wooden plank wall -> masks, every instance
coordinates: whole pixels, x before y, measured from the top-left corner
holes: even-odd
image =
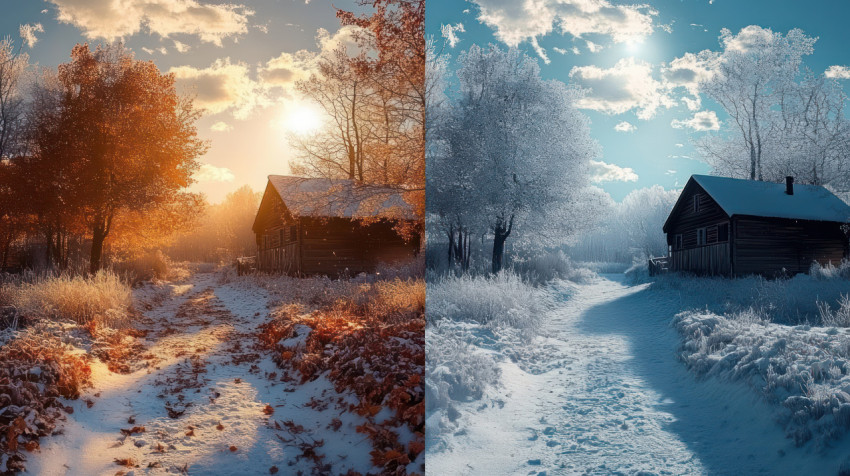
[[[287,274],[297,274],[300,269],[299,263],[298,244],[297,242],[285,244],[285,245],[267,249],[258,250],[258,270],[267,271],[279,272]]]
[[[733,229],[735,242],[734,259],[736,275],[759,274],[770,276],[785,274],[807,273],[813,260],[825,264],[831,261],[836,264],[847,255],[848,241],[838,223],[751,217],[736,217]]]
[[[672,271],[681,271],[690,272],[698,274],[722,275],[727,276],[731,274],[730,250],[730,243],[726,242],[679,250],[675,250],[671,251],[669,266]]]
[[[690,182],[689,186],[685,188],[676,208],[672,212],[674,216],[670,223],[668,231],[668,245],[675,245],[675,234],[683,234],[683,248],[692,248],[697,246],[697,229],[727,222],[729,218],[719,205],[695,182]],[[700,200],[700,212],[694,212],[693,205],[693,198],[695,194],[699,194]]]
[[[413,256],[419,248],[418,240],[405,241],[394,231],[392,222],[382,221],[363,226],[346,218],[332,218],[324,219],[304,218],[301,223],[303,230],[301,237],[301,271],[307,275],[320,274],[335,276],[345,273],[353,275],[363,272],[373,272],[380,262],[392,262]]]

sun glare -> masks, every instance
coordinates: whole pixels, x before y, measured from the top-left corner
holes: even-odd
[[[319,111],[314,106],[307,104],[297,104],[292,107],[285,115],[283,123],[286,130],[290,131],[296,134],[306,134],[314,132],[322,126],[322,119]]]

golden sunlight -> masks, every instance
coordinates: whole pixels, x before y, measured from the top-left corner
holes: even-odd
[[[302,102],[298,102],[288,107],[284,114],[282,125],[286,130],[297,134],[306,134],[314,132],[320,128],[323,122],[320,111],[312,104]]]

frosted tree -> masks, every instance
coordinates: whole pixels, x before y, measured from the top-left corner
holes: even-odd
[[[781,138],[775,164],[775,174],[768,179],[777,181],[786,175],[794,175],[800,182],[818,185],[828,185],[836,191],[845,192],[850,191],[850,122],[845,115],[846,95],[836,79],[829,78],[807,71],[803,79],[783,91],[780,106],[782,121],[780,125]]]
[[[752,180],[764,180],[765,158],[779,151],[782,135],[782,118],[776,107],[794,86],[794,80],[799,74],[803,57],[812,53],[815,40],[798,29],[791,30],[785,35],[755,26],[749,26],[736,35],[727,29],[722,30],[720,40],[723,51],[716,59],[717,66],[713,75],[701,85],[704,92],[712,99],[722,106],[729,116],[724,134],[709,136],[699,144],[702,154],[719,174],[734,176],[744,176]]]
[[[427,192],[437,200],[448,196],[467,212],[467,224],[473,219],[485,225],[487,233],[493,237],[492,270],[497,273],[502,267],[506,240],[513,237],[527,246],[544,247],[563,243],[575,226],[587,217],[581,213],[588,185],[587,167],[590,159],[597,155],[598,146],[590,137],[588,119],[575,108],[581,92],[558,81],[544,81],[540,77],[537,63],[514,48],[505,51],[491,45],[487,50],[475,45],[459,56],[458,78],[459,82],[458,100],[442,127],[443,150],[435,155],[427,174],[434,176],[434,187]]]

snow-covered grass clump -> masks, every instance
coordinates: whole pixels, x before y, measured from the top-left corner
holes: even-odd
[[[434,322],[444,319],[459,321],[471,321],[492,327],[505,327],[536,332],[542,322],[543,312],[551,305],[551,298],[547,290],[532,286],[525,282],[515,273],[504,272],[492,277],[462,275],[458,277],[452,276],[429,282],[427,297],[428,321]]]
[[[80,324],[86,325],[91,323],[113,327],[120,327],[126,324],[129,309],[132,304],[131,288],[114,273],[102,271],[94,276],[89,277],[62,275],[57,276],[51,275],[37,276],[17,282],[11,281],[0,285],[0,305],[14,306],[22,317],[28,320],[47,318],[70,319]]]
[[[440,446],[442,436],[458,431],[464,425],[457,405],[486,398],[489,391],[500,384],[500,362],[510,359],[522,366],[533,360],[535,338],[540,332],[545,314],[552,308],[554,301],[554,287],[534,286],[512,271],[504,271],[494,276],[446,276],[429,281],[427,296],[427,327],[426,402],[427,428],[429,445]]]
[[[802,274],[789,278],[768,279],[758,276],[751,276],[733,279],[718,277],[698,277],[672,273],[654,277],[650,288],[660,291],[675,292],[681,297],[683,308],[695,308],[706,309],[719,314],[729,314],[743,312],[751,308],[772,322],[791,325],[802,324],[820,325],[825,303],[834,308],[850,288],[850,282],[835,276],[825,279]]]
[[[677,314],[674,324],[684,341],[680,349],[680,358],[698,375],[745,382],[770,402],[777,404],[777,418],[798,446],[812,439],[821,447],[845,434],[850,428],[850,329],[833,327],[790,326],[773,323],[757,311],[749,310],[724,316],[707,311],[690,311]]]
[[[522,258],[515,258],[511,266],[512,271],[522,277],[524,281],[537,285],[545,284],[557,279],[566,280],[578,283],[589,282],[597,276],[594,271],[585,266],[577,266],[559,249]]]

